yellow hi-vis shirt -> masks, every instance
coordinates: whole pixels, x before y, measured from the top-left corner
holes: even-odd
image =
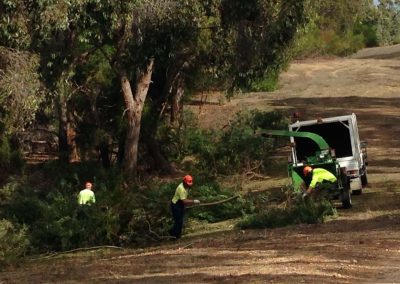
[[[182,182],[181,184],[179,184],[172,199],[172,203],[175,204],[180,200],[184,200],[187,199],[187,195],[188,195],[187,191],[184,186]]]
[[[78,204],[82,205],[87,204],[95,203],[95,196],[93,191],[88,189],[83,189],[85,190],[81,190],[78,195]]]
[[[337,178],[330,172],[324,169],[320,168],[314,168],[312,174],[312,179],[310,185],[310,187],[315,188],[315,187],[317,183],[321,183],[324,181],[328,181],[333,183],[337,181]]]

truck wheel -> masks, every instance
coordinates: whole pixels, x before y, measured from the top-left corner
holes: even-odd
[[[348,188],[344,188],[341,196],[342,206],[344,209],[348,209],[352,207],[351,194],[349,189]]]
[[[365,171],[363,175],[361,175],[361,183],[363,187],[367,186],[368,184],[367,174]]]

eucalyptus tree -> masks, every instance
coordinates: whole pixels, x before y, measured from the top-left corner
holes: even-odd
[[[120,1],[116,2],[106,1],[88,1],[86,11],[83,15],[85,25],[78,34],[87,43],[87,47],[103,51],[104,59],[108,61],[119,83],[125,106],[123,111],[127,123],[125,139],[123,163],[124,170],[128,177],[135,177],[137,166],[138,149],[141,126],[141,120],[154,68],[161,65],[165,52],[180,48],[183,39],[193,35],[197,31],[198,25],[196,18],[197,8],[196,1],[147,1]],[[188,48],[187,44],[182,48]]]
[[[104,61],[108,61],[118,81],[125,104],[124,114],[127,122],[124,156],[124,168],[128,176],[134,176],[136,171],[141,118],[155,62],[162,54],[173,57],[169,52],[177,47],[181,51],[190,47],[181,44],[181,39],[193,35],[198,29],[198,6],[196,1],[149,1],[145,0],[127,1],[84,0],[76,1],[52,0],[32,1],[19,0],[17,8],[12,1],[2,1],[10,6],[8,13],[13,20],[20,10],[27,17],[21,22],[12,22],[2,32],[3,38],[15,35],[15,31],[29,31],[23,34],[31,34],[29,48],[38,52],[41,59],[41,75],[54,96],[56,102],[59,120],[59,139],[60,157],[67,161],[71,151],[71,133],[74,133],[72,111],[69,106],[73,94],[77,92],[76,83],[76,71],[78,66],[83,64],[94,54],[98,55],[98,51],[102,52]]]
[[[1,45],[14,48],[18,50],[36,53],[40,56],[40,73],[42,81],[45,82],[48,89],[52,95],[56,105],[54,113],[58,116],[59,134],[59,148],[60,156],[63,160],[68,161],[71,149],[69,139],[72,128],[70,122],[68,108],[68,101],[71,95],[74,90],[73,83],[71,79],[77,62],[84,54],[79,47],[79,40],[74,36],[76,35],[75,28],[79,23],[83,8],[85,8],[85,1],[74,1],[74,3],[62,0],[43,0],[39,1],[25,0],[0,0],[0,8],[2,12],[0,19],[0,35]]]
[[[0,127],[1,143],[8,143],[8,139],[12,139],[18,147],[21,146],[23,136],[27,129],[34,123],[36,114],[45,96],[44,87],[41,83],[37,69],[39,65],[39,59],[37,55],[27,50],[31,42],[29,23],[29,14],[24,5],[23,1],[14,0],[16,1],[0,1],[0,109]]]
[[[252,83],[261,79],[270,74],[279,73],[289,62],[288,52],[299,27],[306,22],[304,0],[297,1],[293,0],[283,1],[260,0],[240,1],[235,1],[223,0],[220,7],[221,15],[221,31],[222,35],[220,45],[224,51],[222,59],[219,64],[225,67],[222,71],[228,71],[232,79],[231,86],[241,88],[246,87],[250,87]]]
[[[381,45],[388,45],[400,43],[400,0],[380,0],[378,6],[377,5],[378,11],[378,38]]]
[[[29,26],[32,32],[31,47],[41,54],[41,73],[59,104],[60,152],[68,152],[70,141],[68,141],[69,125],[73,119],[69,117],[68,102],[77,90],[76,85],[80,80],[77,73],[78,67],[84,65],[95,56],[108,63],[112,72],[108,74],[118,81],[124,103],[123,115],[126,119],[126,133],[124,146],[123,167],[128,177],[135,177],[137,168],[138,148],[141,129],[141,121],[150,88],[151,107],[147,110],[149,118],[157,119],[170,102],[174,116],[188,78],[198,68],[211,76],[220,78],[229,89],[248,87],[255,81],[263,77],[269,70],[278,71],[287,63],[286,53],[299,26],[305,21],[303,1],[252,0],[250,1],[238,0],[233,1],[221,0],[198,1],[194,0],[137,0],[127,1],[81,0],[74,1],[58,0],[43,0],[39,1],[19,0],[24,4],[29,17]],[[147,128],[147,138],[154,138],[153,124]],[[197,79],[190,78],[192,82]]]
[[[35,121],[35,115],[44,99],[44,90],[38,74],[36,70],[39,64],[38,57],[31,53],[0,47],[0,120],[3,130],[1,134],[9,137],[13,135],[17,136],[21,136],[27,127]]]
[[[26,6],[26,1],[22,0],[15,0],[11,1],[7,0],[0,0],[0,46],[17,49],[23,48],[27,48],[30,44],[31,40],[30,32],[29,11]]]
[[[373,5],[373,0],[357,0],[349,1],[343,0],[333,1],[315,0],[309,2],[308,8],[312,9],[316,15],[318,24],[321,30],[332,30],[340,34],[341,33],[353,32],[355,26],[361,21],[367,19]]]
[[[299,26],[305,21],[303,1],[229,1],[213,0],[202,2],[194,0],[145,0],[114,2],[89,0],[84,17],[85,28],[79,33],[89,46],[102,50],[120,83],[125,105],[124,113],[126,117],[127,125],[124,153],[124,169],[128,176],[134,176],[137,168],[138,149],[141,126],[141,120],[149,89],[151,103],[147,113],[152,121],[143,131],[150,151],[156,152],[157,146],[154,142],[156,121],[169,103],[173,106],[172,117],[176,111],[188,75],[199,66],[213,76],[220,77],[227,81],[227,86],[238,87],[248,87],[252,81],[262,78],[268,69],[279,69],[286,62],[285,53],[289,47]]]

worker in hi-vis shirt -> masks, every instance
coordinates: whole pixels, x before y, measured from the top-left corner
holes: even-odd
[[[170,235],[175,238],[178,239],[181,237],[183,225],[184,218],[185,206],[194,204],[198,204],[201,202],[198,200],[194,200],[188,199],[188,189],[192,187],[193,183],[193,179],[191,175],[186,175],[176,189],[170,205],[172,214],[174,220],[174,224],[170,231]]]

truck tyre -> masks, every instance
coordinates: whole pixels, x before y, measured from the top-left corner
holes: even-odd
[[[352,207],[351,194],[349,189],[348,188],[344,188],[341,196],[342,206],[344,209],[348,209]]]

